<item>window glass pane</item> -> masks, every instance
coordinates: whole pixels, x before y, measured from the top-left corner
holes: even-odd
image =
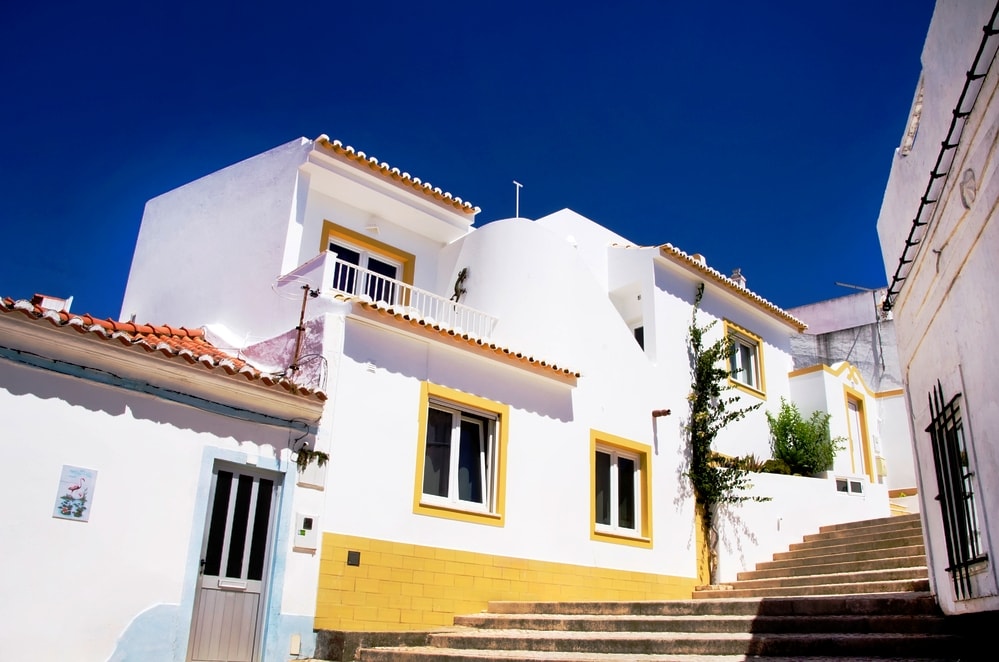
[[[635,529],[635,461],[629,458],[617,457],[618,471],[618,528]]]
[[[215,492],[210,521],[209,532],[204,561],[204,574],[211,576],[216,576],[220,575],[222,557],[231,487],[233,476],[231,472],[219,470],[217,474]]]
[[[739,344],[740,360],[741,371],[738,374],[738,379],[749,386],[756,386],[755,371],[754,348],[744,344]]]
[[[483,503],[483,425],[481,421],[464,418],[461,422],[461,434],[458,464],[458,496],[459,500]]]
[[[595,462],[595,520],[597,524],[611,525],[610,507],[611,501],[610,495],[611,487],[611,458],[609,454],[597,451]]]
[[[231,531],[225,577],[241,578],[243,570],[243,555],[245,547],[251,498],[254,480],[252,476],[240,475],[238,479],[236,498],[231,525]]]
[[[452,414],[438,409],[430,408],[428,412],[424,468],[423,489],[424,494],[446,497],[448,493],[452,424]]]
[[[334,270],[332,287],[340,291],[353,294],[357,275],[357,268],[360,264],[360,254],[359,252],[337,244],[330,242],[329,250],[337,254],[338,261],[335,265]]]
[[[371,273],[367,275],[366,294],[376,301],[383,301],[394,304],[395,285],[392,281],[397,278],[397,267],[372,257],[368,257],[367,268]]]
[[[270,507],[273,487],[273,481],[265,479],[260,479],[256,506],[255,510],[247,579],[258,581],[262,579],[269,526]]]

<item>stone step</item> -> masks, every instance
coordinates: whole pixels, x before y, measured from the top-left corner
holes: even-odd
[[[929,579],[905,579],[888,581],[828,584],[815,584],[802,586],[743,589],[736,585],[726,590],[703,590],[695,591],[694,598],[717,599],[728,597],[741,598],[783,597],[794,596],[798,597],[811,596],[876,594],[898,592],[924,592],[929,590]]]
[[[900,525],[888,525],[867,527],[850,530],[841,530],[803,535],[803,542],[809,542],[826,540],[829,541],[873,536],[888,537],[896,537],[910,535],[921,535],[921,528],[918,523]]]
[[[917,557],[924,560],[925,566],[925,550],[923,544],[892,548],[891,550],[879,549],[858,551],[835,554],[826,554],[810,556],[799,556],[792,554],[780,553],[781,556],[789,556],[789,558],[758,563],[755,569],[760,570],[791,568],[823,563],[831,564],[862,561],[892,560],[896,558],[902,558]]]
[[[431,662],[435,661],[460,662],[482,662],[490,659],[499,662],[554,662],[570,660],[574,662],[792,662],[802,662],[801,656],[782,657],[747,655],[728,655],[628,654],[531,651],[443,649],[431,647],[411,647],[407,648],[374,648],[362,650],[360,660],[364,662]],[[806,662],[885,662],[885,657],[864,657],[852,656],[846,660],[841,657],[817,657],[809,656]],[[951,662],[956,658],[932,657],[904,657],[892,656],[892,662]]]
[[[891,517],[832,525],[821,526],[816,534],[810,535],[825,535],[848,534],[863,532],[917,529],[921,528],[921,521],[918,515],[905,517]]]
[[[888,581],[924,579],[928,577],[928,571],[926,566],[909,568],[892,568],[877,570],[810,575],[786,576],[732,582],[730,585],[740,589],[795,587],[810,586],[818,584],[873,583]]]
[[[775,553],[771,559],[778,561],[809,558],[818,558],[841,554],[880,552],[882,557],[890,557],[897,554],[896,549],[914,546],[922,543],[922,539],[917,536],[906,536],[908,537],[863,541],[855,541],[847,540],[835,545],[823,545],[816,543],[795,543],[789,546],[789,551]]]
[[[859,551],[867,549],[890,549],[922,543],[922,535],[918,532],[909,532],[888,535],[874,534],[860,534],[845,538],[822,539],[790,544],[788,548],[789,552],[807,552],[820,554],[831,553],[840,553],[854,548]]]
[[[903,568],[912,568],[925,567],[926,563],[925,555],[892,558],[877,558],[869,560],[852,560],[824,563],[815,563],[820,559],[809,559],[810,565],[803,562],[799,564],[773,568],[762,568],[758,564],[756,570],[737,573],[737,581],[743,581],[761,579],[822,575],[862,572]]]
[[[826,532],[861,529],[873,526],[881,526],[887,524],[893,524],[900,525],[915,522],[921,522],[921,518],[919,513],[915,513],[899,516],[892,516],[867,520],[828,525],[824,525],[819,528],[819,532]]]
[[[612,615],[670,615],[677,616],[710,615],[806,616],[832,615],[876,615],[884,613],[902,615],[939,615],[937,604],[928,590],[924,588],[924,592],[859,595],[836,595],[804,598],[796,597],[756,598],[732,599],[731,591],[722,591],[724,599],[712,599],[700,592],[697,599],[674,601],[577,601],[565,602],[493,601],[488,604],[488,614],[522,614],[583,615],[607,616]]]
[[[718,655],[811,655],[844,656],[859,654],[869,656],[922,656],[944,657],[954,652],[960,645],[960,639],[955,636],[905,633],[848,634],[840,633],[711,633],[561,632],[522,630],[469,631],[430,634],[429,644],[437,648],[458,649],[579,652],[584,653]]]
[[[801,633],[803,626],[811,633],[892,633],[945,634],[947,630],[944,617],[935,615],[851,615],[790,616],[727,615],[655,616],[560,615],[552,614],[515,615],[484,613],[454,617],[455,626],[492,630],[523,630],[577,632],[672,632],[707,633],[725,632],[734,633]]]

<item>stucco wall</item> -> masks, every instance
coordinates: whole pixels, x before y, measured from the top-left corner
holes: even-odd
[[[0,536],[0,555],[10,571],[0,574],[0,591],[7,605],[0,626],[0,650],[4,659],[55,659],[179,661],[185,659],[213,460],[219,458],[241,463],[252,457],[257,468],[284,471],[288,462],[278,463],[277,451],[287,446],[289,430],[243,422],[83,379],[0,361],[0,411],[4,412],[5,458],[11,470],[0,484],[4,536]],[[88,523],[52,517],[63,464],[97,470]],[[265,646],[285,650],[296,612],[307,614],[309,622],[295,631],[309,643],[315,587],[304,586],[305,600],[277,592],[270,594],[269,634]],[[301,573],[301,566],[316,563],[309,558],[288,558],[288,521],[279,524],[272,576],[279,587],[285,572]],[[295,485],[286,480],[284,509],[289,509]]]
[[[214,173],[150,200],[145,207],[121,311],[123,321],[134,315],[137,322],[193,327],[222,322],[234,333],[251,341],[269,337],[296,325],[299,301],[282,299],[270,289],[276,278],[299,263],[289,264],[288,246],[300,244],[299,187],[298,168],[311,148],[311,142],[301,138]]]
[[[999,319],[999,311],[987,298],[994,288],[995,265],[999,259],[999,233],[994,222],[999,198],[999,179],[996,175],[996,133],[999,122],[999,71],[993,63],[962,133],[947,180],[895,305],[900,358],[909,398],[931,575],[942,609],[950,613],[999,609],[999,584],[992,559],[972,573],[973,598],[958,601],[952,585],[941,518],[929,435],[924,431],[932,419],[927,396],[939,382],[946,401],[959,394],[973,486],[984,547],[982,551],[994,560],[997,527],[994,513],[999,512],[999,456],[996,452],[999,411],[994,398],[995,365],[988,348]],[[896,151],[877,227],[890,279],[902,254],[903,243],[956,108],[960,93],[995,5],[992,1],[965,2],[941,0],[937,5],[922,54],[924,103],[917,136],[908,156]]]

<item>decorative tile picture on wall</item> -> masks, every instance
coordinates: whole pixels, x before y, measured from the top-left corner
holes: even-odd
[[[97,471],[68,465],[63,465],[58,487],[57,497],[52,517],[85,522],[89,521],[90,509],[96,482]]]

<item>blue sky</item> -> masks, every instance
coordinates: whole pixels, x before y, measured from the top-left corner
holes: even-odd
[[[903,132],[920,70],[919,55],[932,12],[931,0],[719,2],[712,3],[650,2],[352,2],[77,2],[7,3],[0,10],[0,218],[3,223],[0,295],[28,299],[34,292],[75,297],[73,312],[117,318],[145,201],[181,184],[298,137],[327,134],[480,206],[477,224],[514,215],[514,179],[522,183],[521,215],[534,219],[567,206],[640,244],[671,243],[690,253],[700,252],[723,273],[741,267],[752,290],[785,308],[852,293],[835,281],[873,287],[886,283],[875,227],[891,159]]]

